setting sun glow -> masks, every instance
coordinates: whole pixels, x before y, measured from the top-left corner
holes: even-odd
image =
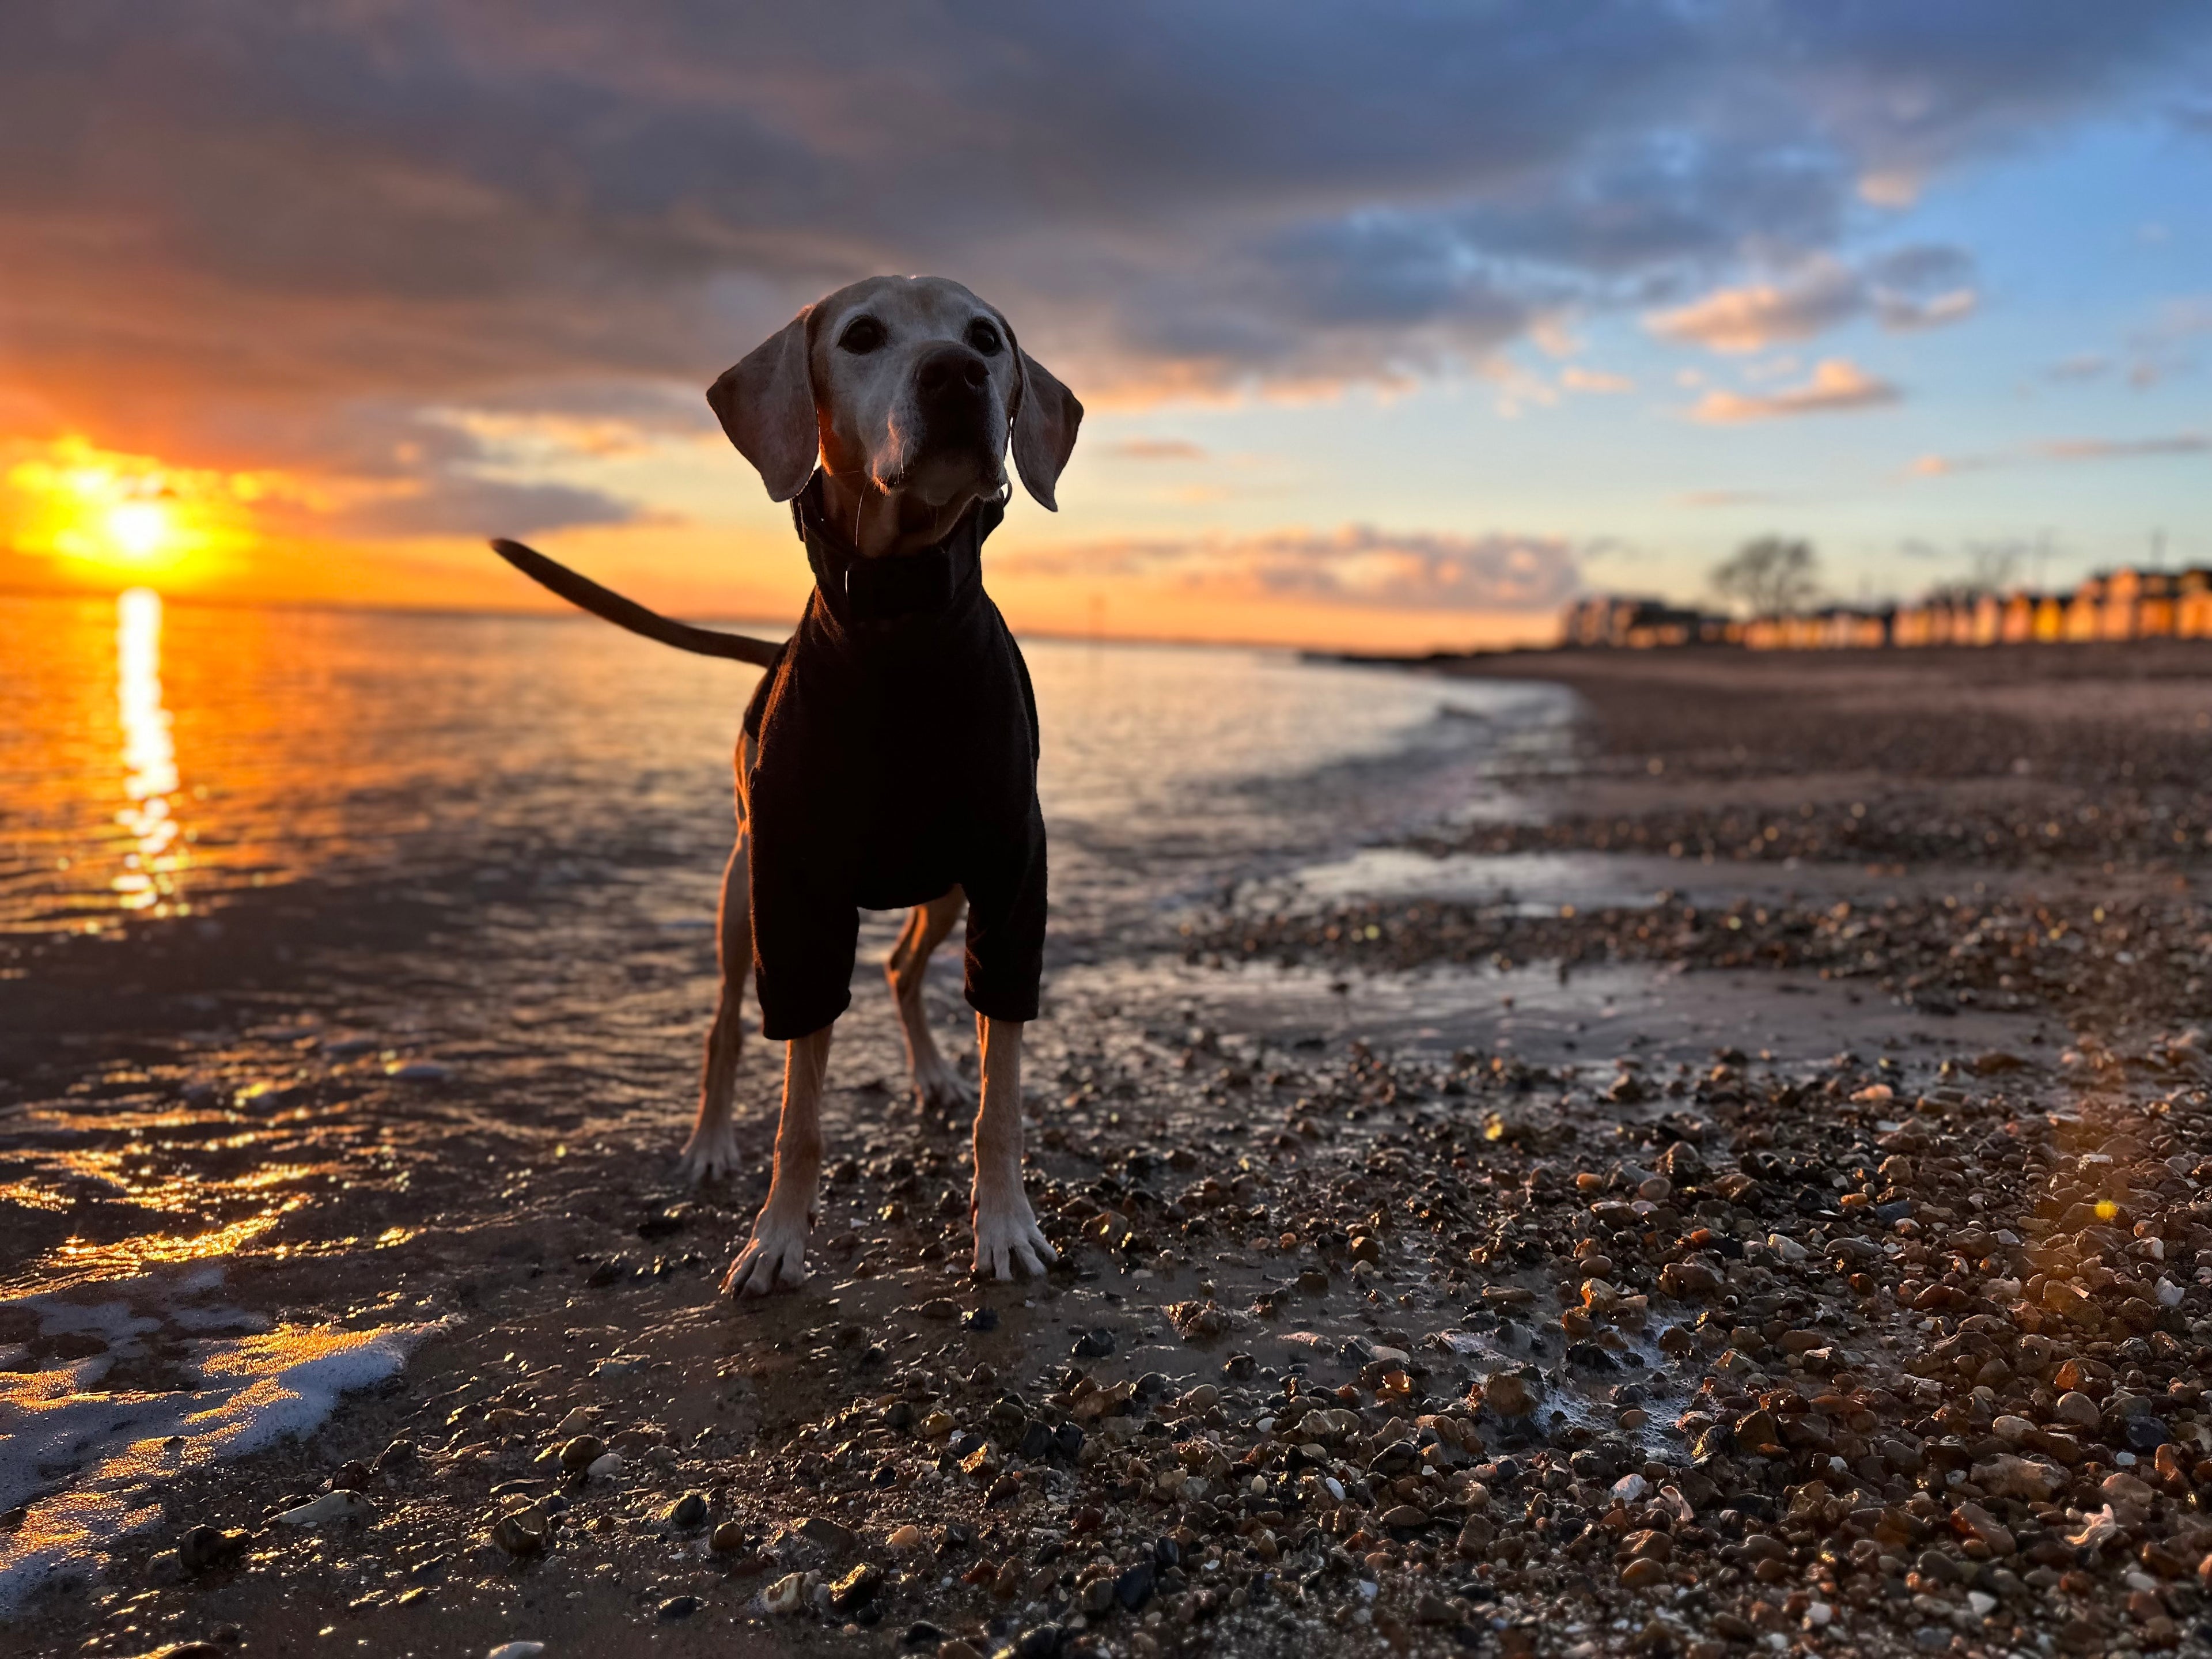
[[[17,550],[46,557],[88,580],[104,574],[135,581],[160,577],[203,575],[253,545],[250,505],[270,492],[260,475],[166,466],[155,458],[100,449],[73,435],[40,447],[0,472],[0,505]]]
[[[118,550],[135,560],[145,561],[156,556],[174,534],[167,509],[157,501],[125,501],[109,508],[104,523],[107,535]]]

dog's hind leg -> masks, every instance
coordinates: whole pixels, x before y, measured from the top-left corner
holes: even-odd
[[[723,877],[717,921],[717,947],[721,980],[718,1004],[706,1045],[697,1115],[690,1135],[680,1154],[679,1172],[697,1182],[734,1173],[738,1159],[732,1123],[736,1073],[743,1044],[742,1002],[753,952],[748,896],[749,854],[747,830],[742,822]]]
[[[965,904],[965,894],[957,886],[934,902],[914,907],[884,968],[898,1013],[917,1100],[925,1110],[948,1111],[971,1104],[975,1097],[955,1070],[942,1058],[929,1028],[923,1003],[923,983],[929,958],[960,917]]]
[[[805,1250],[816,1216],[816,1200],[823,1150],[820,1105],[833,1027],[828,1025],[787,1043],[784,1094],[770,1192],[755,1222],[750,1238],[721,1282],[724,1293],[745,1297],[764,1296],[774,1289],[795,1287],[805,1279]]]

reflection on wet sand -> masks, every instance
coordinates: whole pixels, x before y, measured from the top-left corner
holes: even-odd
[[[135,845],[123,857],[124,871],[112,879],[122,908],[187,915],[191,906],[178,897],[178,875],[187,860],[171,801],[180,786],[170,715],[163,704],[161,661],[163,605],[158,592],[137,587],[117,597],[116,645],[118,716],[124,739],[125,791],[130,803],[116,817]]]

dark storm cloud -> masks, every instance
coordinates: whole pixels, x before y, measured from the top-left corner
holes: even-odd
[[[2113,9],[2000,0],[1789,6],[1765,0],[1289,8],[1255,4],[1066,7],[951,3],[718,8],[674,3],[501,5],[447,0],[33,0],[0,11],[0,380],[122,442],[231,429],[258,452],[307,404],[486,401],[648,379],[699,385],[817,291],[872,270],[937,270],[966,278],[1010,311],[1032,349],[1102,391],[1395,377],[1492,349],[1557,308],[1680,305],[1726,278],[1749,250],[1808,258],[1839,243],[1869,176],[1910,182],[2147,87],[2169,100],[2212,36],[2212,13],[2185,0]]]

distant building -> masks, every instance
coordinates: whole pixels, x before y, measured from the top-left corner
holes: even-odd
[[[2175,610],[2175,633],[2178,637],[2199,639],[2212,638],[2212,572],[2199,570],[2185,571],[2176,578]]]
[[[1671,605],[1656,599],[1595,596],[1571,605],[1562,619],[1562,643],[1571,647],[1645,648],[1682,646],[1695,643],[1725,643],[1729,618]]]
[[[2028,592],[1939,592],[1915,604],[1885,609],[1842,607],[1738,620],[1667,604],[1657,599],[1598,595],[1576,601],[1562,616],[1561,641],[1572,647],[1644,649],[1722,643],[1754,650],[1911,648],[2171,638],[2212,640],[2212,569],[2195,568],[2177,573],[2124,569],[2089,576],[2069,594]]]

